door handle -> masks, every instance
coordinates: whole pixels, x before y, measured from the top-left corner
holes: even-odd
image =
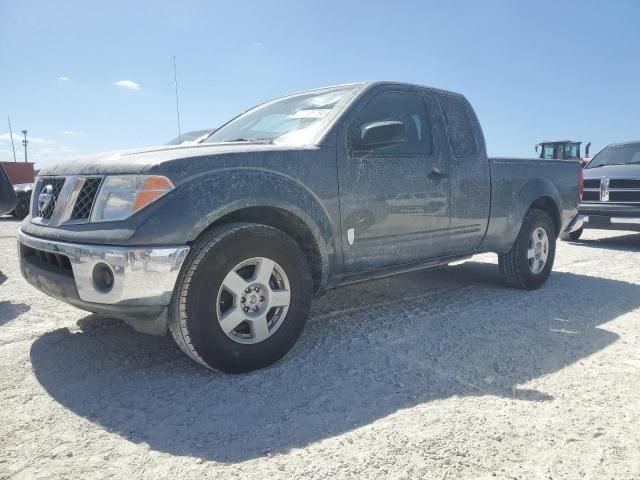
[[[438,182],[448,177],[449,176],[445,173],[441,172],[438,168],[433,168],[429,174],[427,176],[428,179],[433,182]]]

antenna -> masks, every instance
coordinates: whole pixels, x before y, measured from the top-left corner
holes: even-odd
[[[12,148],[13,152],[14,162],[17,162],[15,150],[14,142],[11,124],[10,122],[10,118],[8,115],[8,121],[9,129],[11,140]]]
[[[173,57],[174,75],[175,90],[176,106],[177,119],[178,133],[178,140],[181,144],[181,138],[180,115],[179,108],[178,91],[177,70],[176,63],[176,59],[175,54]]]

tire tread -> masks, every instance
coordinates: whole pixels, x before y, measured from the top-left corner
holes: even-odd
[[[187,323],[188,319],[186,306],[187,300],[187,293],[193,277],[198,267],[207,254],[226,238],[246,229],[252,229],[258,226],[265,229],[278,230],[272,227],[250,223],[232,223],[215,228],[196,241],[189,262],[179,275],[176,289],[171,304],[168,326],[171,334],[177,344],[183,352],[200,365],[215,371],[219,371],[208,364],[197,352],[191,340]]]
[[[535,217],[541,214],[546,215],[551,223],[551,219],[544,210],[536,209],[530,209],[525,216],[519,233],[512,247],[508,252],[498,255],[499,268],[502,274],[509,285],[515,288],[522,289],[528,289],[532,288],[527,281],[528,272],[523,272],[518,262],[519,257],[522,253],[521,248],[528,243],[528,239],[522,237],[527,235],[529,224],[535,220]],[[547,232],[550,237],[556,232]]]

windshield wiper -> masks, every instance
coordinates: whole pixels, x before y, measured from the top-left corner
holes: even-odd
[[[236,138],[238,139],[226,140],[220,143],[244,142],[251,143],[272,143],[272,139],[260,138]]]
[[[617,166],[624,165],[637,164],[637,162],[622,162],[618,163],[610,163],[592,166],[589,168],[595,168],[607,166]]]

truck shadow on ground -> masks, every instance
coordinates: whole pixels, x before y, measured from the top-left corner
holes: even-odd
[[[30,310],[29,305],[22,303],[16,304],[9,301],[0,301],[0,326],[1,326],[18,317],[24,313]]]
[[[631,233],[633,234],[628,234],[602,238],[596,239],[582,239],[576,242],[572,242],[574,244],[591,248],[596,248],[621,251],[640,251],[640,233]]]
[[[152,450],[230,463],[243,461],[273,453],[281,453],[361,427],[402,409],[454,396],[494,395],[524,401],[552,401],[552,395],[521,386],[528,381],[559,370],[612,344],[618,337],[600,325],[640,306],[640,287],[626,282],[555,271],[546,287],[531,293],[504,288],[495,265],[470,262],[456,267],[417,273],[333,291],[318,301],[301,341],[285,359],[270,368],[240,376],[218,374],[201,368],[182,355],[169,338],[138,335],[120,322],[89,315],[79,322],[80,332],[59,329],[42,336],[32,345],[31,360],[37,380],[54,399],[73,412],[135,443],[147,443]]]
[[[0,326],[18,317],[22,314],[26,312],[30,309],[29,305],[23,303],[15,304],[10,301],[0,301]],[[7,280],[7,276],[0,270],[0,286]]]

